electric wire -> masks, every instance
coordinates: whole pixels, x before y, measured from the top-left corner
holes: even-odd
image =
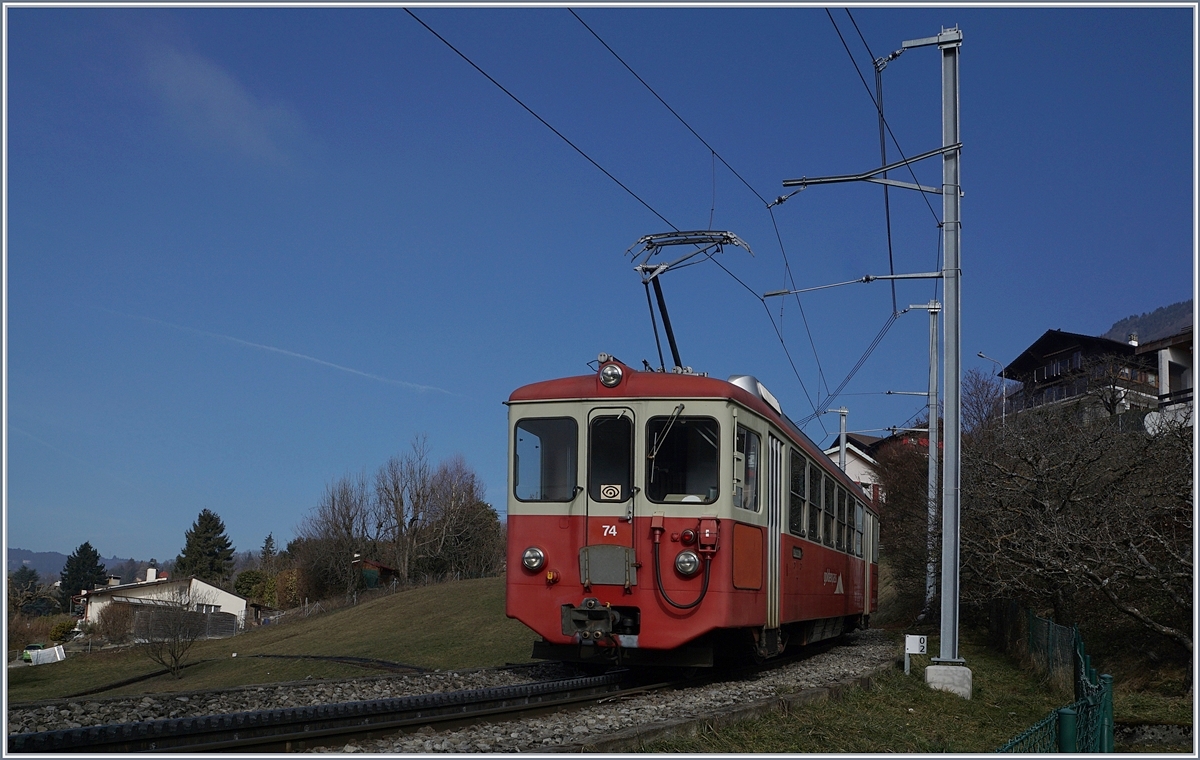
[[[738,172],[672,107],[593,29],[572,9],[567,9],[591,35],[631,74],[704,146],[709,150],[714,162],[713,185],[713,208],[710,212],[710,227],[715,209],[716,184],[715,179],[715,161],[719,160],[768,210],[785,265],[785,269],[794,290],[795,283],[786,251],[771,204]],[[818,399],[820,385],[825,382],[823,369],[807,318],[797,294],[796,299],[818,370]],[[767,313],[792,367],[808,400],[812,405],[812,399],[792,360],[779,327],[774,321],[768,308]],[[759,295],[739,281],[748,291],[761,300]],[[722,266],[723,271],[733,276],[729,270]],[[818,408],[813,404],[814,411]]]
[[[702,137],[635,71],[572,9],[568,8],[569,12],[641,83],[673,115],[724,165],[765,205],[769,202],[761,195]]]
[[[490,75],[463,53],[417,16],[410,9],[404,8],[406,12],[433,35],[486,78],[573,149],[652,213],[675,231],[679,229],[637,194],[618,179],[580,148]]]
[[[883,70],[870,48],[848,8],[844,10],[850,19],[869,56],[874,63],[876,94],[876,100],[878,108],[878,123],[881,160],[881,166],[888,166],[886,146],[882,73]],[[889,265],[889,274],[895,274],[893,242],[891,223],[889,185],[882,185],[884,203],[886,235]],[[893,312],[898,311],[896,284],[894,280],[890,282]],[[882,176],[887,180],[887,171]]]
[[[866,362],[869,357],[880,343],[902,312],[889,315],[882,328],[847,375],[837,387],[821,404],[823,408],[797,422],[798,426],[803,426],[815,419],[819,419],[820,415],[828,411],[831,404],[840,394]]]
[[[830,11],[826,9],[827,14],[862,83],[877,112],[881,113],[881,109],[863,75],[839,28]],[[907,162],[908,159],[901,147],[890,126],[884,119],[887,131],[903,160]],[[920,193],[936,222],[940,222],[937,215],[927,197],[927,193]],[[919,184],[911,164],[905,163],[915,183]]]

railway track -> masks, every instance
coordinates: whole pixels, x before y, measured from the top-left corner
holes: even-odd
[[[621,669],[601,676],[562,678],[525,684],[301,707],[292,707],[57,730],[9,735],[7,747],[9,753],[104,753],[233,751],[288,752],[378,739],[429,726],[439,730],[456,730],[480,722],[499,723],[516,719],[520,714],[551,713],[567,706],[621,702],[642,693],[682,687],[703,686],[724,681],[732,683],[796,662],[809,659],[836,647],[823,643],[759,666],[653,682],[644,675]]]
[[[654,687],[631,682],[628,670],[597,676],[562,679],[520,685],[315,706],[253,711],[202,717],[169,719],[10,735],[7,744],[8,753],[163,752],[193,752],[239,750],[289,752],[395,732],[406,727],[472,722],[485,717],[502,718],[532,710],[542,710],[645,690]]]

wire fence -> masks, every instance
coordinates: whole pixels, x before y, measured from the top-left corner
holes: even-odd
[[[1111,675],[1098,675],[1092,665],[1077,627],[1066,627],[1036,616],[1030,610],[1027,620],[1027,646],[1030,657],[1036,666],[1055,676],[1070,674],[1074,682],[1075,702],[1056,710],[997,750],[1003,753],[1086,753],[1113,752],[1113,724],[1112,679]]]

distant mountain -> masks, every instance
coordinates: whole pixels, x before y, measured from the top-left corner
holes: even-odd
[[[1143,344],[1176,334],[1192,324],[1193,300],[1189,300],[1162,307],[1148,313],[1129,316],[1115,323],[1102,337],[1122,342],[1126,341],[1130,333],[1137,333],[1139,343]]]
[[[50,576],[56,577],[60,575],[69,556],[56,552],[38,552],[17,548],[8,548],[7,573],[12,573],[24,565],[32,568],[44,579]],[[127,558],[109,557],[100,560],[108,572],[112,572],[119,567],[141,566],[146,562]]]

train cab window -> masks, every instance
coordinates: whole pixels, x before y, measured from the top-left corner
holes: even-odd
[[[860,503],[855,501],[855,523],[854,546],[854,555],[860,557],[863,555],[863,539],[864,517],[864,506]]]
[[[805,536],[804,525],[805,497],[807,491],[807,463],[803,456],[793,448],[790,452],[790,475],[788,531],[794,535],[799,536]]]
[[[633,420],[627,413],[622,415],[594,416],[589,424],[588,457],[589,464],[588,481],[589,498],[594,501],[625,502],[632,496],[633,474]]]
[[[647,458],[645,491],[650,500],[658,503],[681,502],[706,504],[715,502],[719,494],[719,426],[715,419],[707,417],[687,417],[674,415],[650,418],[646,426],[646,446]]]
[[[821,479],[819,471],[814,463],[809,462],[808,467],[808,490],[809,517],[807,527],[808,537],[815,542],[820,542],[821,508]]]
[[[577,473],[578,429],[574,418],[535,418],[518,420],[515,431],[513,487],[515,497],[522,501],[569,502],[576,496]]]
[[[734,465],[734,506],[757,512],[759,508],[758,499],[758,473],[760,457],[760,436],[756,433],[738,425],[737,432]]]
[[[824,512],[823,519],[823,528],[822,532],[823,542],[826,546],[834,547],[835,539],[835,488],[833,480],[824,474],[822,480],[823,485],[822,492],[822,499]]]

